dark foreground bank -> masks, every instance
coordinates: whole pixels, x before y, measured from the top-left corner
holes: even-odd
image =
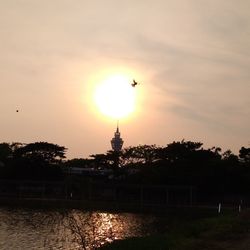
[[[170,223],[167,231],[160,234],[139,238],[133,238],[112,242],[112,243],[101,248],[103,250],[123,250],[128,249],[132,250],[136,249],[151,250],[151,249],[158,250],[201,250],[199,249],[208,250],[245,250],[250,249],[250,210],[245,210],[238,214],[235,210],[228,210],[221,214],[213,215],[211,210],[207,210],[207,216],[205,216],[204,211],[200,210],[187,211],[183,214],[181,214],[172,216],[172,223]]]

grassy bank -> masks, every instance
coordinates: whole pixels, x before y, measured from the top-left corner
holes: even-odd
[[[148,250],[225,250],[246,250],[250,249],[250,210],[246,210],[240,213],[232,210],[225,211],[224,213],[219,215],[213,210],[206,211],[202,210],[186,211],[180,214],[171,214],[170,219],[168,218],[166,222],[169,225],[167,231],[159,235],[155,235],[141,238],[133,238],[117,241],[115,241],[109,245],[102,247],[102,250],[141,250],[139,249]]]

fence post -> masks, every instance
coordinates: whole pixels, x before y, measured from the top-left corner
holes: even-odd
[[[221,211],[221,203],[219,203],[218,208],[218,212],[220,215]]]

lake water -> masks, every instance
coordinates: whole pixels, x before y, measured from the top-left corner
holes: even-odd
[[[159,217],[145,214],[119,213],[92,212],[77,210],[44,210],[22,209],[18,209],[0,208],[0,250],[17,250],[62,249],[73,250],[86,248],[93,249],[107,242],[110,242],[116,239],[122,239],[128,237],[149,235],[164,230],[165,225]]]

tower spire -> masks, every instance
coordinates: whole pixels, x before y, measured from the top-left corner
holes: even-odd
[[[111,141],[111,145],[113,150],[117,152],[118,152],[122,149],[123,143],[124,142],[120,135],[119,128],[119,120],[117,120],[117,124],[116,133],[115,131],[114,136]]]

